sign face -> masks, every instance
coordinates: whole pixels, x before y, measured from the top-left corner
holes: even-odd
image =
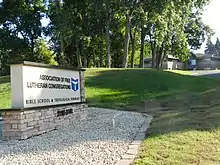
[[[34,107],[54,105],[81,102],[80,95],[80,80],[79,71],[74,71],[68,70],[38,67],[37,66],[17,65],[11,65],[11,78],[12,100],[12,108],[23,108]]]

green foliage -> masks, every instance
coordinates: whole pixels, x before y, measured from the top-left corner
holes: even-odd
[[[33,61],[39,62],[43,62],[47,64],[56,65],[57,65],[57,62],[55,60],[55,55],[53,51],[49,49],[47,44],[45,40],[44,39],[40,39],[36,42],[35,51],[34,49],[34,54],[35,60]]]
[[[153,60],[155,68],[160,68],[161,64],[165,58],[167,54],[171,54],[175,56],[184,61],[188,58],[189,51],[188,48],[189,46],[196,49],[200,48],[201,44],[204,40],[204,35],[210,35],[211,31],[208,26],[204,25],[201,20],[201,14],[200,9],[210,1],[160,1],[159,5],[158,7],[158,2],[155,2],[156,7],[152,11],[148,13],[147,29],[148,42],[151,43],[152,55]],[[163,7],[161,10],[161,5]]]
[[[43,32],[43,28],[41,24],[41,20],[45,11],[44,0],[26,1],[22,0],[20,1],[2,1],[0,4],[0,34],[1,38],[0,45],[0,69],[1,67],[0,75],[5,75],[9,74],[9,64],[23,60],[37,61],[49,63],[47,61],[43,61],[44,59],[40,60],[42,57],[36,57],[37,55],[35,51],[38,47],[37,43],[39,38],[41,38],[42,32]]]
[[[187,34],[187,38],[188,42],[191,47],[191,49],[195,49],[195,50],[200,48],[202,44],[205,40],[205,36],[206,37],[210,38],[213,34],[212,28],[211,30],[209,26],[208,26],[203,23],[202,20],[200,11],[198,11],[190,14],[190,18],[188,22],[185,26],[185,33]]]

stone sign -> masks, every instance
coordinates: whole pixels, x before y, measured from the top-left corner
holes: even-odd
[[[44,106],[63,104],[81,102],[80,89],[80,75],[79,71],[67,70],[55,68],[48,68],[43,66],[35,65],[37,66],[29,65],[19,64],[11,65],[11,84],[12,104],[12,108],[26,108]]]
[[[19,64],[15,64],[11,65],[11,82],[12,108],[10,109],[1,110],[3,119],[2,128],[2,140],[18,140],[25,139],[64,127],[77,119],[79,121],[86,118],[88,114],[85,96],[84,77],[84,69],[72,69],[24,61]]]

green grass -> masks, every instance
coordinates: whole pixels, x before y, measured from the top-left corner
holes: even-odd
[[[192,93],[205,91],[213,87],[218,86],[219,80],[214,79],[210,79],[198,77],[193,77],[169,72],[157,71],[149,69],[128,69],[126,70],[122,69],[118,70],[106,69],[90,69],[85,73],[86,81],[86,92],[88,100],[91,105],[99,106],[123,108],[127,108],[131,106],[131,105],[135,105],[146,100],[153,99],[161,99],[169,96],[173,96],[179,94],[188,93]]]
[[[138,165],[158,165],[156,164],[165,165],[193,165],[191,164],[200,165],[216,165],[220,164],[220,127],[219,129],[220,122],[220,106],[215,106],[211,108],[201,110],[199,109],[192,111],[185,107],[181,106],[182,107],[173,107],[172,109],[165,112],[160,111],[154,112],[148,112],[154,116],[154,119],[148,133],[149,134],[148,138],[144,141],[140,150],[139,157],[134,161]]]
[[[11,105],[11,100],[10,89],[10,85],[9,81],[10,81],[8,76],[4,76],[6,77],[0,77],[0,109],[3,108],[9,108]]]
[[[148,132],[148,136],[143,143],[138,156],[134,163],[138,165],[210,165],[220,164],[220,102],[219,88],[220,80],[216,79],[200,77],[195,77],[189,76],[191,72],[173,71],[159,71],[148,69],[89,69],[85,72],[86,88],[86,96],[90,106],[124,109],[145,112],[153,116],[154,118]],[[5,108],[10,107],[10,98],[9,77],[2,77],[0,80],[0,108]],[[191,110],[189,107],[193,105],[208,105],[216,104],[217,105],[204,109],[197,109]],[[146,100],[153,100],[148,105],[146,109]],[[158,106],[166,107],[166,109],[154,109]]]
[[[151,136],[146,140],[144,142],[141,148],[141,151],[139,159],[135,161],[137,165],[220,165],[220,154],[219,150],[220,142],[220,129],[212,132],[208,131],[202,131],[190,130],[183,132],[176,132],[168,133],[164,135],[156,136],[155,137]]]

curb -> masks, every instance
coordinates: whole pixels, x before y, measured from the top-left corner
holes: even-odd
[[[115,165],[131,165],[133,162],[137,154],[138,154],[139,148],[146,136],[146,133],[153,118],[152,116],[143,114],[144,117],[147,117],[138,131],[135,137],[131,143],[129,144],[127,152],[123,155],[121,159],[118,162],[117,161]]]

